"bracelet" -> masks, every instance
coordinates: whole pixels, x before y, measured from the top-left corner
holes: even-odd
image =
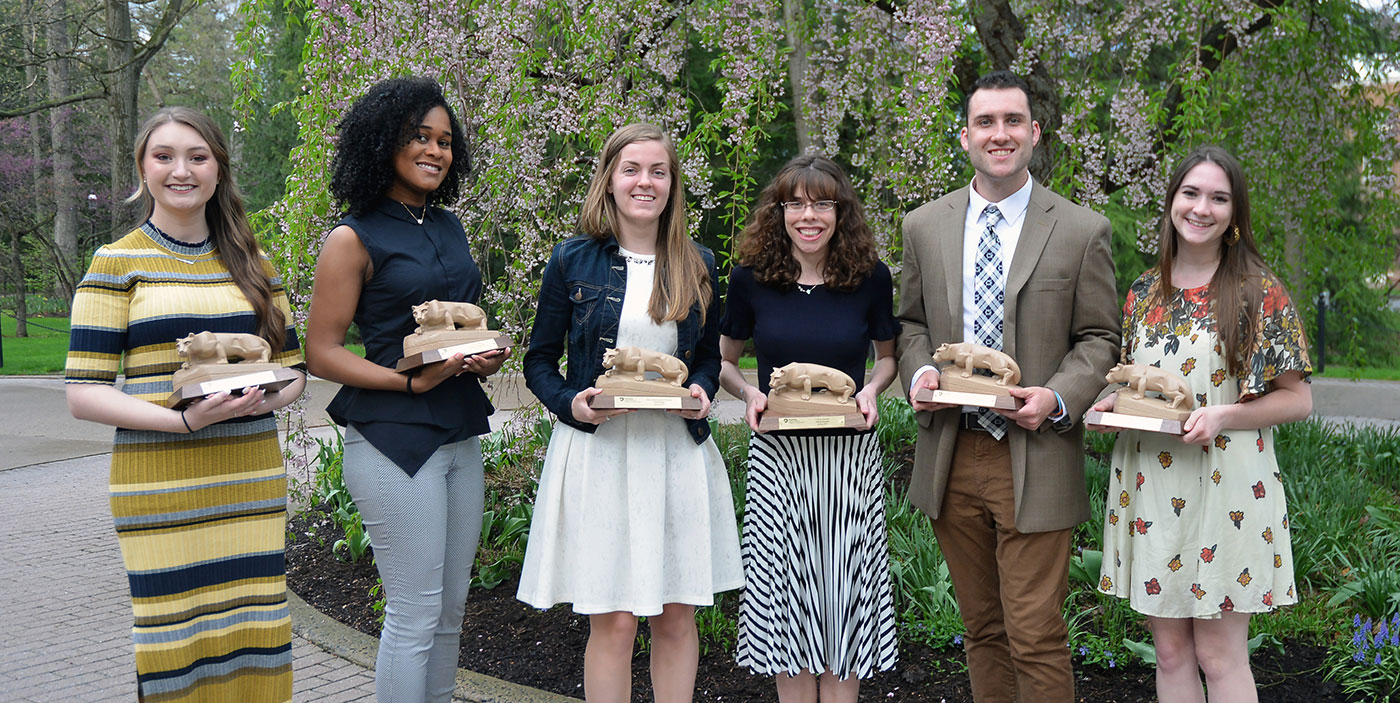
[[[412,380],[413,376],[410,374],[406,376],[406,392],[411,396],[416,395],[412,387]]]
[[[193,430],[189,424],[185,415],[185,410],[181,410],[180,415],[182,421],[187,429],[187,433],[193,433]]]

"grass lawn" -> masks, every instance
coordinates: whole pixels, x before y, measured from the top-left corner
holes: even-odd
[[[1400,368],[1362,368],[1340,365],[1328,364],[1324,373],[1318,374],[1320,377],[1327,378],[1400,381]]]
[[[0,368],[0,375],[23,375],[61,373],[64,367],[68,344],[69,319],[65,318],[30,318],[28,328],[29,338],[15,338],[16,320],[6,315],[0,315],[0,330],[3,334],[0,344],[3,344],[3,364]]]
[[[3,364],[0,368],[0,375],[59,374],[63,372],[68,345],[69,318],[29,318],[29,337],[19,338],[15,336],[16,321],[7,315],[0,315],[0,329],[3,333]],[[346,347],[359,356],[364,357],[363,345],[349,343]]]

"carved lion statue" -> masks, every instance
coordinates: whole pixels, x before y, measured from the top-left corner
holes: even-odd
[[[471,303],[430,300],[412,308],[413,317],[418,326],[415,330],[415,335],[431,331],[451,331],[459,329],[486,330],[487,318],[483,309]]]
[[[624,347],[606,349],[601,360],[606,369],[605,376],[614,376],[617,371],[634,373],[634,381],[645,381],[645,373],[649,370],[657,372],[673,386],[681,387],[688,376],[688,367],[679,359],[670,355],[637,347]]]
[[[1173,409],[1191,410],[1194,406],[1191,389],[1181,377],[1156,367],[1140,364],[1118,364],[1113,367],[1106,376],[1106,380],[1111,383],[1124,383],[1134,390],[1132,398],[1136,400],[1144,399],[1147,390],[1159,392],[1169,401],[1167,407]]]
[[[811,400],[812,388],[825,388],[831,393],[837,395],[838,402],[845,404],[856,390],[855,384],[850,376],[839,370],[817,364],[794,362],[773,370],[769,380],[770,393],[777,393],[787,389],[800,389],[802,400]]]
[[[177,340],[176,345],[177,354],[187,359],[185,367],[210,364],[227,364],[231,358],[252,362],[269,362],[273,353],[270,344],[260,336],[243,333],[219,333],[204,331]]]
[[[985,369],[998,376],[997,385],[1004,386],[1017,384],[1021,378],[1021,372],[1018,366],[1010,356],[1003,352],[976,344],[963,342],[964,343],[945,343],[939,346],[932,357],[935,362],[950,362],[962,369],[961,377],[968,378],[972,376],[974,369]]]

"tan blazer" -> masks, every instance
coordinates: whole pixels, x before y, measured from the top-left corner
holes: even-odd
[[[1105,384],[1104,376],[1118,358],[1121,323],[1110,244],[1110,225],[1105,217],[1069,201],[1035,183],[1019,240],[1008,270],[1005,295],[1004,349],[1016,360],[1022,372],[1021,386],[1044,386],[1060,393],[1074,426],[1057,433],[1048,420],[1034,433],[1010,423],[1009,435],[1017,530],[1027,533],[1065,529],[1090,518],[1084,477],[1081,419]],[[904,256],[898,317],[903,326],[896,345],[905,390],[939,344],[962,340],[962,255],[968,190],[967,186],[910,212],[903,221]],[[910,494],[913,503],[932,518],[939,516],[952,460],[960,410],[951,408],[918,414],[919,432]]]

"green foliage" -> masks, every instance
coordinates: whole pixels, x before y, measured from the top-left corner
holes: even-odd
[[[913,447],[917,436],[917,423],[914,410],[904,398],[882,394],[877,399],[879,419],[876,428],[876,435],[882,451],[886,457],[898,455]]]
[[[1141,617],[1133,611],[1126,600],[1098,596],[1094,586],[1073,585],[1062,612],[1068,629],[1072,658],[1082,666],[1094,666],[1106,669],[1116,668],[1119,662],[1125,662],[1137,652],[1134,646],[1139,638],[1145,637]]]
[[[370,549],[370,538],[363,525],[362,517],[344,482],[343,471],[343,438],[337,427],[334,441],[317,440],[316,471],[312,486],[311,498],[315,503],[324,505],[342,535],[332,545],[332,553],[344,561],[355,562],[362,558]]]
[[[1329,272],[1324,284],[1328,286],[1331,294],[1326,315],[1326,342],[1329,370],[1333,362],[1358,367],[1393,368],[1400,365],[1400,313],[1388,307],[1388,297],[1384,291],[1370,286],[1370,282]]]
[[[482,443],[485,476],[489,488],[486,494],[481,537],[473,572],[472,587],[492,589],[518,572],[523,561],[538,486],[536,481],[554,425],[543,415],[523,413],[505,427],[484,437]]]
[[[1400,611],[1400,507],[1391,506],[1366,505],[1366,518],[1355,540],[1364,545],[1365,561],[1352,561],[1355,554],[1343,552],[1340,548],[1336,549],[1336,562],[1342,565],[1342,573],[1351,579],[1337,588],[1327,604],[1332,608],[1348,602],[1363,615],[1378,620],[1384,620]]]
[[[931,521],[911,504],[906,491],[886,490],[885,505],[891,575],[893,583],[895,607],[901,621],[901,632],[936,647],[942,647],[960,639],[963,628],[958,605],[954,596],[946,562],[937,546]]]
[[[487,494],[485,503],[488,507],[484,510],[480,543],[471,583],[473,587],[493,589],[519,570],[522,564],[533,510],[533,502],[524,500],[518,494],[508,501],[503,501],[497,491],[491,490]]]
[[[1354,565],[1370,563],[1374,556],[1376,532],[1364,528],[1371,519],[1368,505],[1392,505],[1400,481],[1400,432],[1370,428],[1339,428],[1312,420],[1278,427],[1275,447],[1288,500],[1295,573],[1300,587],[1327,590],[1343,586]]]
[[[706,655],[712,652],[721,653],[734,651],[737,645],[737,621],[725,612],[733,602],[738,600],[740,592],[725,592],[715,595],[713,605],[697,607],[696,612],[696,623],[699,639],[700,654]]]
[[[285,180],[291,173],[290,153],[298,145],[298,125],[291,107],[301,89],[301,60],[309,29],[301,20],[310,5],[304,0],[253,0],[240,3],[237,12],[243,23],[235,39],[243,58],[232,62],[229,80],[236,90],[233,108],[243,129],[238,133],[242,151],[240,181],[250,213],[262,210],[283,197]]]

